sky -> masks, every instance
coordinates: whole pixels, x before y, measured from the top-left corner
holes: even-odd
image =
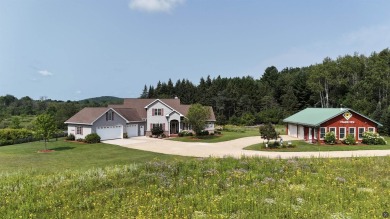
[[[0,0],[0,96],[10,94],[20,98],[26,96],[37,99],[43,96],[55,100],[80,100],[98,96],[139,97],[145,84],[155,86],[158,81],[167,82],[169,78],[175,83],[179,79],[188,79],[197,85],[201,77],[234,77],[251,76],[256,79],[260,78],[267,67],[275,66],[280,70],[287,67],[300,67],[322,62],[325,57],[336,58],[344,55],[357,53],[369,56],[373,52],[378,52],[390,46],[390,0],[330,0],[324,1],[300,0],[101,0]]]

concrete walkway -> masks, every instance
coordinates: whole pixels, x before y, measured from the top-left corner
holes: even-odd
[[[141,137],[135,137],[128,139],[117,139],[104,141],[104,143],[117,145],[129,148],[166,154],[186,156],[197,157],[224,157],[229,156],[239,158],[243,156],[254,156],[286,159],[295,157],[306,158],[314,157],[329,158],[352,157],[390,156],[390,150],[368,150],[346,151],[312,152],[286,152],[264,151],[257,151],[243,150],[244,147],[262,142],[264,141],[258,136],[241,138],[235,140],[216,143],[184,142],[173,141],[166,139],[159,139],[143,136]],[[282,136],[284,142],[291,140],[297,140],[289,136]]]

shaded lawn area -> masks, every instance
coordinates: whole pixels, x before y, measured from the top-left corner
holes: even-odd
[[[169,139],[173,141],[188,142],[197,142],[214,143],[232,140],[245,137],[258,136],[259,136],[259,134],[258,129],[249,129],[251,130],[247,130],[244,132],[233,132],[223,131],[221,135],[213,135],[194,137],[196,136],[190,136],[180,137]]]
[[[389,142],[390,138],[389,137],[385,137],[386,142],[387,140],[387,145],[361,145],[363,144],[357,145],[333,145],[319,144],[321,145],[315,144],[310,144],[306,142],[301,140],[291,141],[293,145],[297,145],[296,146],[295,148],[288,148],[268,149],[262,148],[263,144],[264,143],[260,143],[246,147],[243,149],[245,150],[270,151],[286,152],[290,152],[321,151],[342,151],[365,150],[389,150],[390,146]],[[270,143],[272,142],[274,141],[270,141]]]
[[[102,168],[108,166],[129,164],[150,161],[154,159],[163,160],[188,159],[183,157],[171,155],[167,155],[125,148],[119,146],[100,143],[98,144],[86,144],[74,142],[67,142],[62,140],[54,141],[53,140],[47,144],[48,149],[55,149],[55,152],[47,153],[36,153],[40,150],[44,149],[44,142],[34,142],[0,147],[0,172],[7,171],[7,172],[22,171],[55,172],[59,172],[70,169],[75,170],[86,170],[97,167]]]

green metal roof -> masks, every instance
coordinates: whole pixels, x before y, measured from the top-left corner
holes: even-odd
[[[350,111],[363,117],[379,125],[380,126],[382,126],[382,124],[363,115],[353,110],[346,108],[307,108],[283,120],[283,122],[290,123],[292,123],[316,127],[319,126],[323,123],[333,118],[346,112]]]

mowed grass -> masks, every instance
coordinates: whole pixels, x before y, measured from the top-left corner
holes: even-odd
[[[244,148],[244,150],[250,150],[267,151],[290,152],[296,152],[323,151],[342,151],[365,150],[390,150],[390,138],[388,137],[384,137],[388,144],[384,145],[366,145],[362,144],[354,145],[338,145],[316,144],[310,144],[304,141],[300,140],[291,141],[293,145],[297,145],[296,146],[295,148],[280,148],[280,147],[276,149],[267,149],[263,147],[263,143],[254,144]],[[274,141],[270,141],[271,144]],[[285,141],[284,144],[288,144]]]
[[[233,140],[240,138],[254,136],[259,136],[259,132],[258,129],[252,128],[251,129],[247,129],[243,132],[222,131],[222,134],[218,135],[198,136],[189,136],[172,138],[171,140],[175,141],[188,142],[197,142],[214,143]]]
[[[67,142],[60,138],[58,141],[52,140],[48,143],[48,149],[52,149],[56,152],[46,153],[36,153],[40,150],[44,149],[44,142],[34,142],[0,147],[0,172],[9,171],[7,172],[24,171],[49,172],[62,172],[66,170],[87,170],[93,168],[109,166],[115,165],[119,165],[143,162],[158,158],[160,160],[180,159],[182,157],[161,154],[143,151],[125,148],[119,146],[100,143],[101,144],[84,144],[76,142]]]
[[[0,174],[0,215],[4,218],[381,218],[384,211],[390,212],[390,177],[388,168],[390,157],[377,157],[373,158],[309,159],[272,160],[263,158],[221,159],[210,158],[169,161],[155,161],[128,165],[120,165],[103,168],[94,168],[87,171],[74,170],[60,171],[52,174],[20,173]]]

